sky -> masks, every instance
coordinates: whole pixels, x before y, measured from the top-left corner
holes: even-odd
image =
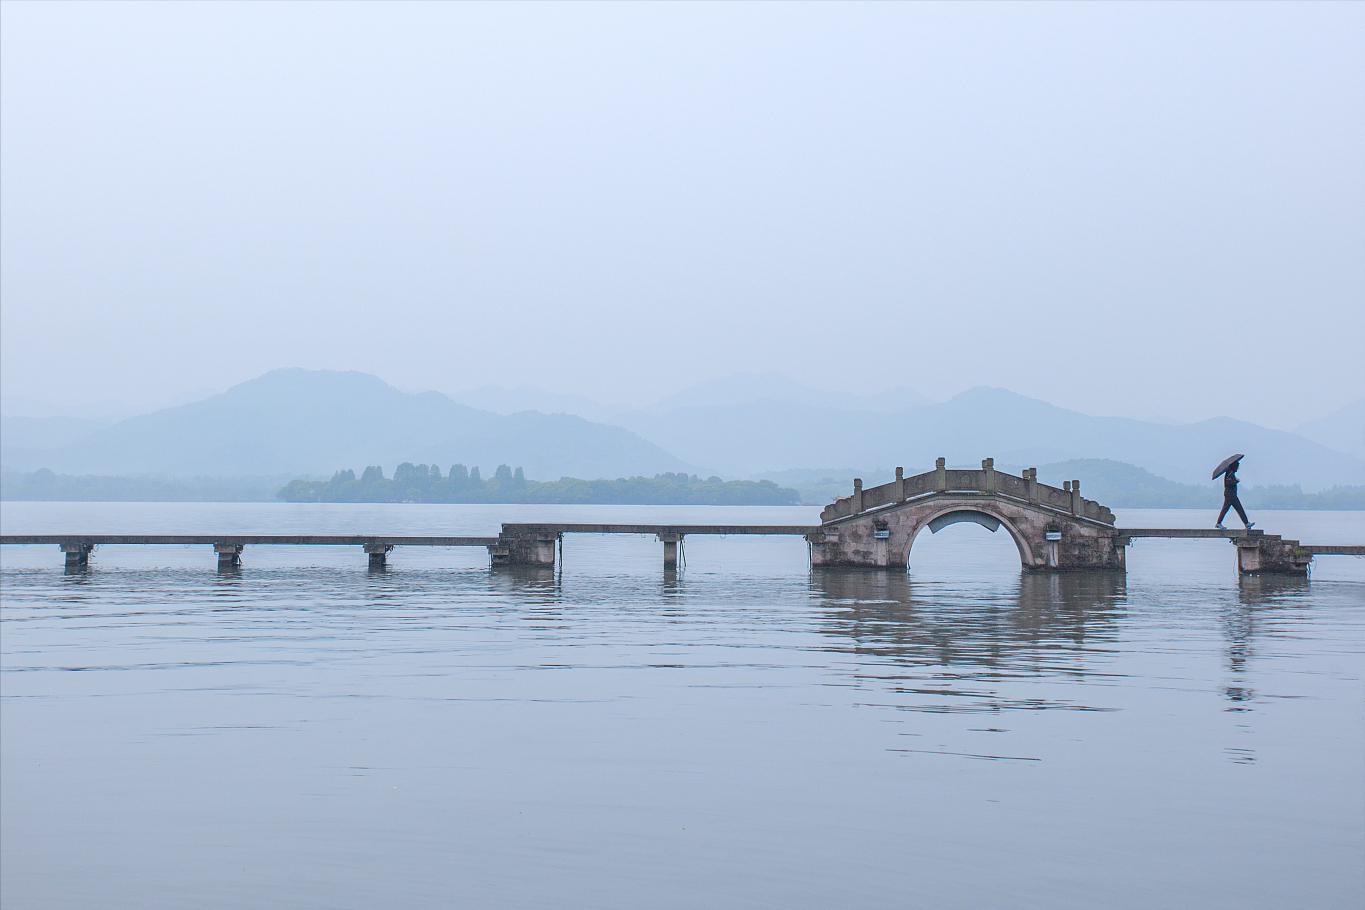
[[[1365,394],[1365,4],[280,4],[0,4],[0,386],[7,397],[63,404],[95,397],[156,406],[287,366],[365,370],[409,390],[526,384],[637,406],[726,373],[778,371],[816,387],[867,394],[906,384],[937,400],[977,385],[998,386],[1091,414],[1197,420],[1222,414],[1287,429]]]

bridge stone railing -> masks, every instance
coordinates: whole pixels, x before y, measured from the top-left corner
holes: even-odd
[[[853,495],[839,499],[824,508],[821,514],[822,523],[827,523],[868,511],[934,494],[960,492],[1000,496],[1085,519],[1113,525],[1116,519],[1110,509],[1080,496],[1078,480],[1067,481],[1061,489],[1038,482],[1035,468],[1026,469],[1022,477],[994,470],[993,459],[985,459],[980,470],[946,469],[944,458],[938,458],[935,470],[910,477],[904,477],[902,468],[896,468],[896,479],[888,483],[864,489],[860,479],[855,479]]]

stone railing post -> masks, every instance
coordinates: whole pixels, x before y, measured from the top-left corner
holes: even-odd
[[[863,510],[863,483],[861,478],[854,478],[854,489],[851,502],[853,514],[860,514]]]
[[[1070,510],[1072,515],[1083,515],[1083,501],[1080,496],[1079,489],[1079,480],[1073,479],[1070,484],[1071,495]]]
[[[1038,504],[1040,500],[1037,478],[1037,468],[1029,468],[1024,470],[1024,478],[1028,483],[1028,499],[1031,504]]]
[[[896,483],[895,493],[896,501],[901,502],[905,501],[906,497],[905,481],[904,480],[903,467],[896,467],[895,472],[895,485]]]
[[[987,458],[982,461],[982,465],[984,476],[983,492],[990,494],[994,494],[996,490],[996,485],[995,474],[993,466],[993,458]]]
[[[936,466],[935,471],[936,475],[935,482],[935,488],[937,492],[942,493],[947,492],[946,465],[946,459],[940,456],[936,461]]]

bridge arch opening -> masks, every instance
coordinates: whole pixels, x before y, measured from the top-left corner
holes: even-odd
[[[1000,519],[979,510],[963,509],[942,514],[931,520],[926,525],[932,533],[937,533],[945,527],[956,523],[969,522],[978,524],[993,532],[997,531],[1002,523]]]
[[[1018,560],[1018,567],[1032,566],[1034,562],[1032,550],[1025,538],[1009,520],[1002,516],[983,509],[954,505],[924,517],[912,530],[908,551],[908,569],[930,570],[951,565],[958,571],[999,571],[1005,569],[1016,572],[1014,560],[1000,558],[1011,552]]]

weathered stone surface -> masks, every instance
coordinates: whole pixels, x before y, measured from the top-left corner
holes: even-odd
[[[393,548],[393,544],[377,543],[367,543],[362,546],[368,557],[368,568],[372,571],[383,571],[387,566],[387,555]]]
[[[94,548],[93,544],[81,542],[63,542],[60,546],[61,550],[65,555],[65,570],[74,572],[83,571],[88,567],[90,555]]]
[[[860,479],[855,479],[853,494],[826,506],[820,516],[824,524],[884,506],[907,501],[932,493],[958,492],[997,495],[1112,526],[1115,520],[1112,511],[1096,502],[1081,497],[1079,480],[1067,481],[1061,489],[1037,482],[1035,468],[1027,469],[1022,477],[995,471],[992,458],[983,460],[981,470],[946,469],[944,458],[939,458],[934,471],[906,478],[899,467],[894,481],[876,487],[864,488]]]
[[[214,544],[214,550],[218,557],[218,567],[220,571],[234,570],[241,566],[241,555],[245,545],[239,543],[219,542]]]
[[[813,567],[905,568],[916,536],[928,525],[934,531],[947,524],[970,520],[994,530],[1003,527],[1016,543],[1023,568],[1032,571],[1060,571],[1076,569],[1125,569],[1125,549],[1113,526],[1115,517],[1108,508],[1079,496],[1079,481],[1068,481],[1061,490],[1037,482],[1035,469],[1028,469],[1021,478],[994,470],[993,459],[984,459],[981,470],[947,470],[944,458],[938,458],[935,470],[906,479],[899,467],[893,482],[866,489],[855,479],[853,495],[834,502],[822,511],[822,528],[809,535]]]
[[[1079,518],[1061,510],[1048,509],[986,493],[945,492],[928,494],[907,502],[895,504],[824,523],[820,530],[809,535],[813,567],[906,568],[915,537],[929,524],[940,519],[978,521],[981,515],[996,520],[1015,542],[1024,569],[1036,571],[1060,571],[1078,569],[1125,569],[1124,549],[1112,526],[1092,519]]]
[[[663,565],[665,570],[675,570],[678,565],[678,556],[679,544],[684,535],[678,533],[660,532],[655,537],[664,544],[664,556]]]
[[[491,564],[495,566],[554,566],[556,546],[560,538],[560,533],[551,531],[534,531],[521,533],[504,530],[498,537],[497,543],[489,546]]]
[[[1310,550],[1303,548],[1297,540],[1286,540],[1276,535],[1256,535],[1235,538],[1232,542],[1236,545],[1238,570],[1241,575],[1275,574],[1280,575],[1307,575],[1313,554]]]

